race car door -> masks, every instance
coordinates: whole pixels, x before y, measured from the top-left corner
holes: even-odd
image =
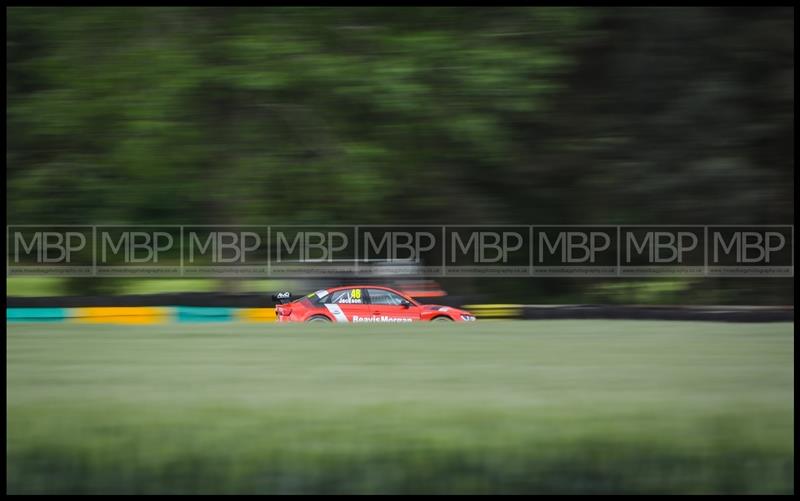
[[[356,322],[371,321],[372,314],[362,289],[358,288],[349,288],[333,292],[326,299],[324,305],[336,320],[336,322]]]
[[[375,289],[369,288],[367,291],[374,321],[379,322],[407,322],[420,320],[421,314],[420,308],[416,305],[404,306],[406,300],[401,296],[393,292],[382,289]]]

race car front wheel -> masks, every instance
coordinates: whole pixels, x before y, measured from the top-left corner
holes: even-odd
[[[435,322],[450,322],[454,321],[450,318],[445,316],[439,316],[434,318],[430,321]]]
[[[316,315],[307,320],[308,323],[331,323],[330,319],[322,315]]]

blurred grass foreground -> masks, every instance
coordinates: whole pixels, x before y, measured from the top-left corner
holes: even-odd
[[[745,324],[615,321],[489,321],[466,326],[270,326],[222,325],[142,327],[7,325],[7,492],[12,493],[792,493],[794,489],[793,324]]]

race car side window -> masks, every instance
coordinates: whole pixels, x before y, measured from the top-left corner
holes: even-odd
[[[327,303],[329,298],[329,295],[326,289],[322,289],[317,291],[316,291],[309,294],[304,298],[310,301],[312,305],[318,306]]]
[[[362,289],[358,288],[354,288],[352,289],[345,289],[333,292],[326,297],[324,302],[327,304],[364,304],[364,297],[362,294]]]
[[[329,302],[330,295],[326,294],[322,296],[321,297],[315,294],[311,294],[305,299],[308,299],[312,304],[316,306],[317,305],[325,304]]]
[[[368,292],[371,304],[387,305],[398,306],[403,304],[406,300],[401,296],[388,290],[378,289],[368,289]]]

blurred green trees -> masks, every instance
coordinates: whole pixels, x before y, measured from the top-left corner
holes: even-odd
[[[614,223],[784,224],[793,222],[794,25],[792,8],[335,8],[12,8],[7,10],[7,223],[269,224],[274,223]]]
[[[14,222],[190,222],[194,223],[347,222],[618,222],[787,223],[793,211],[793,12],[789,9],[350,8],[346,9],[305,8],[13,8],[7,11],[7,170],[9,219]]]
[[[580,39],[586,14],[569,10],[335,9],[209,9],[14,9],[9,12],[9,194],[13,220],[81,221],[237,223],[254,222],[381,222],[420,216],[441,221],[450,216],[443,210],[456,202],[477,208],[494,198],[474,191],[473,181],[485,179],[496,185],[510,182],[520,159],[513,118],[543,112],[559,88],[558,79],[573,65],[569,52]]]

